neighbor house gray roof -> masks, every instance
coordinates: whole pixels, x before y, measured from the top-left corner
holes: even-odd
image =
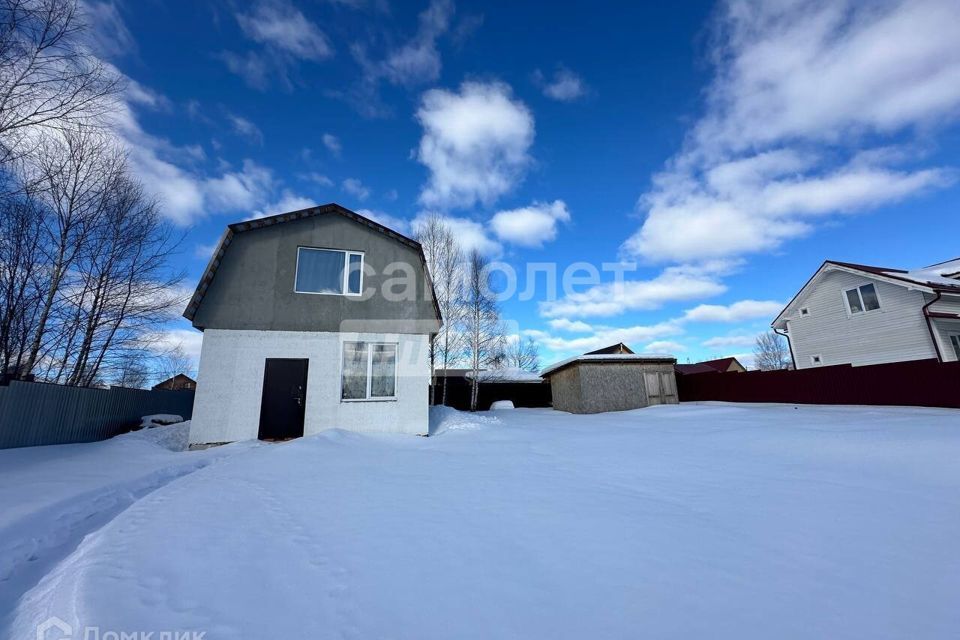
[[[183,315],[186,319],[192,320],[222,261],[225,252],[236,234],[296,220],[324,215],[340,215],[368,227],[414,249],[419,255],[422,261],[428,290],[438,320],[442,324],[442,316],[434,293],[431,276],[428,269],[422,247],[420,243],[372,220],[335,203],[323,205],[281,214],[230,224],[222,236],[209,262]]]

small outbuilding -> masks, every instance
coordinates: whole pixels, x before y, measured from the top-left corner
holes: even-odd
[[[550,382],[554,409],[581,414],[628,410],[659,404],[676,404],[678,399],[674,367],[677,361],[673,356],[635,354],[631,352],[615,352],[611,353],[592,353],[568,359],[546,368],[541,375]]]

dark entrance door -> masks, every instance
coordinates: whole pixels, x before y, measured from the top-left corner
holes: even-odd
[[[308,366],[308,359],[291,359],[269,358],[265,360],[265,369],[258,439],[278,440],[301,437],[304,431],[304,415]]]

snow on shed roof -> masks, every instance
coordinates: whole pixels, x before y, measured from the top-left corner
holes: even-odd
[[[494,383],[541,383],[544,381],[538,373],[516,368],[504,368],[500,369],[489,369],[479,371],[477,378],[479,382]],[[465,375],[466,378],[472,378],[472,372],[468,371]]]
[[[587,354],[576,356],[553,364],[541,371],[541,376],[546,376],[559,370],[576,363],[583,362],[667,362],[675,364],[676,359],[673,355],[667,354]]]

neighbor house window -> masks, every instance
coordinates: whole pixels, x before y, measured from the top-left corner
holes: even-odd
[[[295,292],[302,293],[347,295],[360,295],[362,287],[363,254],[357,252],[299,247],[298,252],[295,285]]]
[[[950,341],[955,354],[958,360],[960,360],[960,334],[951,334],[950,337]]]
[[[364,400],[391,399],[396,397],[397,371],[397,345],[392,343],[345,342],[343,346],[342,391],[341,396],[343,400]]]
[[[801,316],[805,316],[809,315],[809,310],[807,307],[804,307],[800,308],[800,314]]]
[[[848,307],[851,314],[856,314],[876,310],[880,308],[879,301],[874,284],[866,284],[852,289],[846,290],[845,295]]]
[[[822,356],[818,355],[812,355],[811,358],[811,364],[815,366],[823,365],[822,364]]]

